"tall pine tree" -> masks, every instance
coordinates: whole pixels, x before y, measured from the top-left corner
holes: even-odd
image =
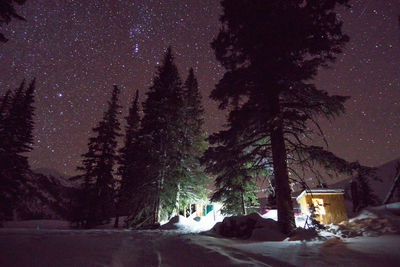
[[[358,210],[360,210],[369,206],[374,206],[380,204],[381,202],[378,197],[374,192],[370,185],[368,177],[369,177],[368,173],[369,171],[368,169],[364,170],[364,168],[360,168],[360,169],[355,179],[357,181],[358,187],[358,193],[359,203]]]
[[[94,137],[89,138],[88,148],[88,152],[83,155],[83,159],[82,166],[77,168],[84,173],[77,177],[82,181],[82,185],[76,208],[80,210],[78,217],[83,221],[85,227],[89,228],[108,221],[114,215],[115,205],[114,206],[115,188],[114,170],[118,161],[117,148],[117,139],[120,135],[120,124],[117,117],[120,113],[120,106],[118,103],[118,98],[120,91],[117,86],[114,86],[111,99],[108,103],[108,109],[104,114],[103,119],[99,122],[97,127],[93,128]]]
[[[140,193],[136,196],[140,202],[134,215],[132,214],[131,224],[135,226],[150,225],[154,224],[160,220],[161,216],[166,217],[171,213],[175,206],[175,200],[178,188],[176,177],[179,176],[182,169],[182,161],[181,161],[183,141],[183,104],[181,80],[172,53],[171,48],[168,48],[162,63],[158,68],[157,72],[152,85],[147,93],[147,99],[143,104],[144,116],[142,120],[142,126],[139,139],[142,158],[140,165],[137,166],[137,172],[141,180],[139,185]]]
[[[206,134],[202,129],[204,122],[203,118],[204,114],[204,110],[201,103],[201,95],[198,86],[197,78],[196,78],[193,70],[191,67],[183,87],[183,131],[182,162],[183,163],[181,175],[178,176],[178,188],[176,204],[177,203],[176,209],[179,211],[181,207],[184,207],[192,203],[199,203],[206,200],[207,192],[206,186],[209,182],[203,168],[200,163],[200,159],[204,152],[207,146],[207,142],[205,140]]]
[[[220,19],[222,27],[217,37],[212,43],[217,59],[227,71],[210,96],[215,100],[220,101],[220,108],[225,109],[229,104],[235,112],[231,114],[231,120],[237,122],[230,134],[241,136],[245,130],[250,138],[245,141],[252,145],[260,138],[268,139],[264,152],[258,155],[267,160],[271,155],[276,185],[276,196],[278,212],[278,221],[284,234],[291,232],[295,226],[288,172],[288,164],[302,163],[308,160],[321,160],[322,148],[304,144],[304,137],[312,137],[311,125],[317,116],[323,116],[331,119],[343,112],[346,97],[328,95],[325,91],[317,89],[312,81],[320,67],[326,66],[335,59],[336,54],[340,53],[348,38],[341,30],[342,25],[335,13],[336,7],[347,4],[348,0],[308,0],[304,1],[290,0],[222,0],[221,4],[223,9],[223,14]],[[226,137],[217,135],[218,143]]]
[[[139,91],[136,91],[135,97],[129,110],[129,114],[126,118],[126,126],[124,147],[120,149],[120,162],[119,173],[121,177],[120,184],[118,189],[117,210],[117,215],[128,214],[134,210],[135,196],[135,192],[138,186],[138,176],[137,169],[141,158],[138,141],[139,128],[140,124],[139,107]]]
[[[18,199],[22,197],[23,193],[22,187],[26,180],[26,176],[30,170],[28,159],[26,153],[32,150],[34,121],[33,122],[34,112],[34,106],[35,78],[25,90],[25,82],[22,82],[15,92],[8,91],[1,100],[0,107],[0,220],[10,217]]]

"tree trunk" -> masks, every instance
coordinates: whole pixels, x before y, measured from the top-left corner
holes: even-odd
[[[245,192],[241,191],[241,201],[242,211],[243,215],[246,215],[246,210],[244,197],[244,193]]]
[[[180,185],[178,182],[177,189],[176,204],[176,205],[175,209],[176,207],[177,216],[179,216],[180,208],[179,204],[180,198]]]
[[[119,215],[117,214],[115,218],[114,224],[114,228],[118,228],[119,226]]]
[[[154,208],[153,213],[153,219],[152,224],[154,224],[158,222],[159,221],[160,207],[160,192],[161,194],[160,185],[160,181],[157,181],[157,192],[155,198]]]
[[[157,178],[157,188],[155,204],[153,211],[153,224],[157,224],[156,223],[161,221],[161,195],[163,188],[165,173],[165,166],[166,156],[167,154],[163,144],[164,142],[162,141],[160,146],[160,150],[163,151],[163,157],[160,159],[162,160],[161,169]]]
[[[291,190],[289,184],[289,179],[286,160],[287,160],[286,148],[284,138],[282,118],[280,114],[279,97],[277,97],[271,101],[274,116],[271,125],[271,141],[273,165],[276,188],[276,198],[278,213],[278,223],[283,233],[288,234],[294,230],[295,224],[293,208],[291,196]]]
[[[165,172],[164,168],[165,168],[164,166],[161,172],[161,178],[158,183],[157,201],[156,206],[155,220],[154,223],[157,223],[161,221],[161,208],[162,210],[161,203],[161,194],[163,190],[164,183],[165,177]],[[165,167],[165,164],[164,165]]]

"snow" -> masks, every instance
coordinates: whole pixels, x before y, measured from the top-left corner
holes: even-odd
[[[69,229],[70,227],[70,223],[66,221],[56,220],[25,220],[23,221],[7,221],[3,223],[3,227],[5,228],[12,229],[38,229],[36,230],[45,229],[49,230],[52,229],[59,229],[57,230],[65,229]]]
[[[267,259],[272,259],[277,261],[279,266],[291,265],[300,266],[349,266],[353,265],[362,266],[374,266],[377,264],[383,264],[386,266],[398,266],[398,261],[400,260],[399,247],[400,236],[387,236],[378,238],[364,238],[346,240],[342,240],[338,238],[332,238],[325,241],[314,241],[310,242],[298,241],[266,242],[243,244],[232,244],[232,248],[245,252],[265,257]],[[383,254],[379,253],[381,245],[388,247],[396,246],[396,250],[388,250]]]
[[[312,229],[297,229],[294,235],[289,238],[282,236],[276,237],[279,233],[276,222],[271,218],[266,218],[256,214],[236,217],[237,222],[246,222],[250,218],[256,221],[252,234],[249,239],[226,238],[196,233],[211,226],[215,217],[203,218],[198,221],[183,217],[175,217],[158,230],[139,231],[106,229],[82,230],[68,230],[68,222],[47,220],[15,222],[6,222],[0,232],[0,266],[175,266],[287,266],[397,266],[400,261],[400,232],[389,232],[385,230],[389,227],[399,227],[400,202],[383,206],[370,208],[364,211],[357,217],[344,224],[328,227],[328,231],[318,233]],[[357,231],[361,229],[365,232],[353,237],[344,237],[344,231]],[[338,233],[332,233],[335,228]],[[368,235],[375,232],[375,236]]]
[[[361,211],[359,215],[349,220],[350,221],[343,222],[336,226],[332,225],[328,226],[328,230],[332,232],[338,236],[345,237],[368,236],[379,236],[389,234],[400,234],[400,202],[396,202],[398,203],[393,203],[376,207],[370,207],[365,209]]]
[[[172,218],[167,222],[162,224],[161,229],[166,230],[175,230],[181,233],[197,233],[207,231],[214,227],[215,224],[223,221],[224,217],[219,210],[210,212],[206,216],[191,218],[186,218],[183,216],[179,215]]]
[[[268,219],[268,218],[277,221],[278,218],[277,211],[276,209],[270,209],[272,210],[268,210],[265,214],[262,215],[263,218]]]
[[[260,216],[262,216],[262,218],[268,219],[266,218],[272,219],[276,221],[278,220],[277,210],[275,209],[270,209],[272,210],[266,210],[268,211],[264,214]],[[304,216],[300,214],[295,214],[295,219],[296,227],[304,227],[306,219],[306,216]]]

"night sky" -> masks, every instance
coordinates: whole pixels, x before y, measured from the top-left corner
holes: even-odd
[[[87,141],[92,129],[102,117],[111,94],[112,85],[117,84],[122,89],[121,101],[125,115],[136,90],[140,90],[142,102],[155,74],[155,67],[161,60],[166,47],[171,45],[183,80],[186,79],[188,68],[194,67],[202,94],[206,111],[206,129],[209,134],[221,128],[225,120],[225,114],[217,110],[217,104],[207,97],[224,72],[216,60],[209,44],[216,35],[219,28],[218,18],[221,11],[217,0],[180,0],[160,1],[146,0],[124,1],[111,0],[75,1],[28,0],[26,4],[16,9],[28,22],[14,21],[2,29],[9,41],[0,45],[0,94],[4,93],[9,87],[14,88],[24,79],[37,78],[35,139],[34,150],[29,154],[32,168],[52,168],[69,175],[76,174],[75,168],[80,164],[80,154],[87,152]],[[331,151],[348,160],[359,160],[363,165],[376,166],[400,156],[400,30],[398,24],[400,9],[400,0],[362,0],[352,2],[354,8],[338,11],[344,23],[344,30],[352,39],[333,67],[320,73],[317,82],[318,86],[332,94],[339,94],[351,96],[347,104],[347,114],[332,123],[322,121],[330,146]]]

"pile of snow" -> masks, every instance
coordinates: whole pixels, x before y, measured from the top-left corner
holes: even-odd
[[[280,229],[276,220],[276,210],[270,210],[267,214],[261,215],[257,213],[253,213],[243,216],[238,216],[226,217],[221,223],[217,223],[208,234],[215,236],[220,236],[225,237],[247,239],[254,241],[281,241],[287,239],[290,241],[307,240],[318,240],[320,237],[315,229],[309,228],[311,229],[297,228],[289,237],[281,233]]]
[[[161,226],[161,230],[176,230],[183,233],[197,233],[201,232],[208,231],[213,228],[216,223],[221,222],[224,218],[219,211],[212,211],[205,216],[192,218],[187,218],[183,216],[179,215],[172,218],[167,222]]]
[[[285,239],[286,237],[280,233],[279,228],[276,221],[270,218],[263,218],[260,214],[256,213],[252,213],[244,216],[236,216],[226,217],[221,223],[217,223],[209,233],[217,236],[242,238],[246,239],[249,238],[253,240],[262,240],[279,241]]]
[[[378,236],[388,234],[400,234],[400,202],[396,202],[398,203],[393,203],[376,207],[371,207],[364,210],[356,217],[351,219],[348,221],[343,222],[336,226],[331,225],[328,227],[329,231],[337,235],[344,237],[369,236]]]
[[[278,216],[277,209],[269,209],[271,210],[266,210],[266,214],[265,212],[262,216],[261,214],[262,218],[268,219],[272,219],[276,221],[278,220]]]
[[[266,213],[262,215],[261,214],[262,218],[267,219],[272,219],[276,221],[278,221],[278,218],[277,209],[269,209],[271,210],[266,210]],[[300,214],[296,214],[295,212],[295,219],[296,227],[304,227],[307,217]]]
[[[197,223],[195,220],[192,220],[180,215],[179,215],[172,218],[166,223],[161,226],[161,229],[164,230],[187,230],[193,228],[194,224]]]

